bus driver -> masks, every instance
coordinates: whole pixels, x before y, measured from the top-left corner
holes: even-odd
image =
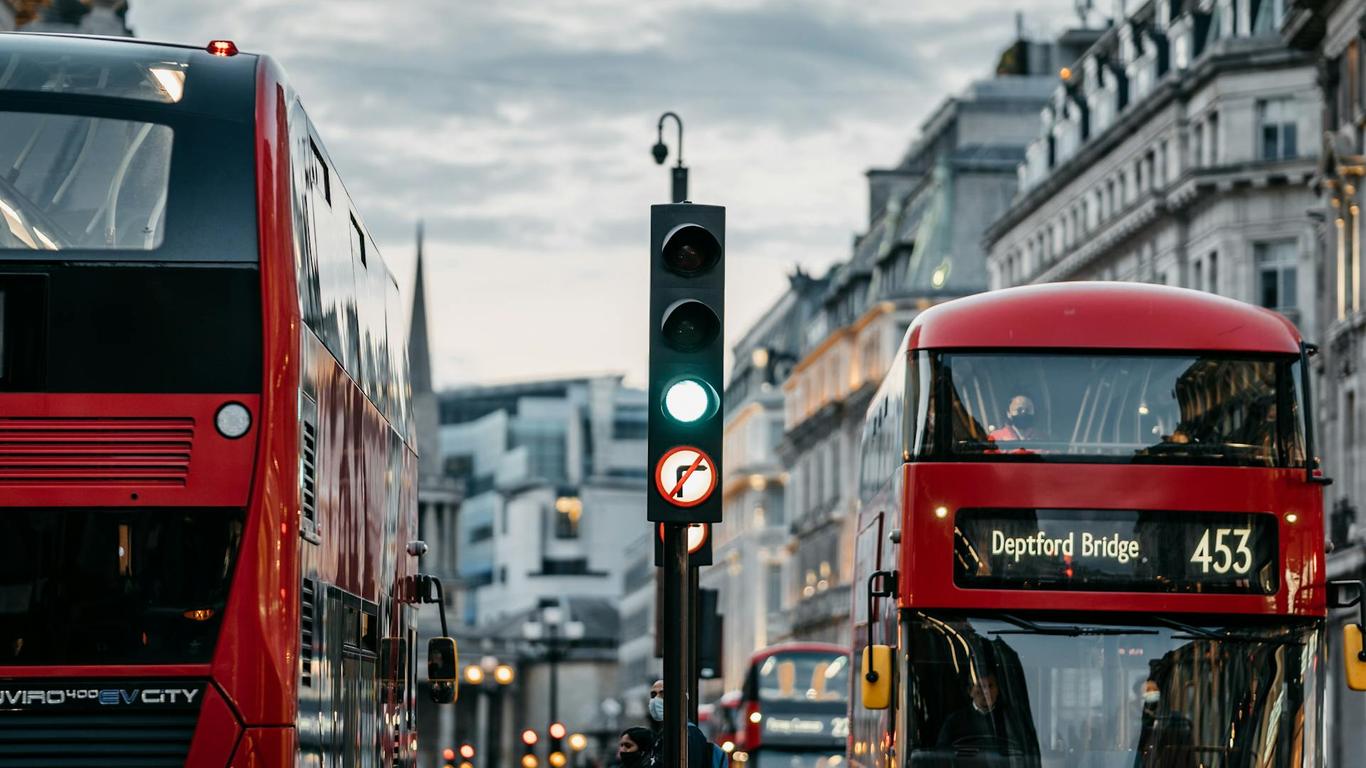
[[[1006,425],[989,433],[988,439],[995,442],[1042,439],[1041,431],[1035,428],[1035,405],[1030,398],[1022,394],[1017,394],[1010,400],[1006,417]]]

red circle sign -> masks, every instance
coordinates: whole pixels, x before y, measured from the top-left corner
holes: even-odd
[[[660,459],[655,469],[655,485],[660,495],[672,504],[679,507],[694,507],[706,501],[714,491],[718,483],[716,468],[709,456],[699,449],[691,446],[678,446],[667,451]]]

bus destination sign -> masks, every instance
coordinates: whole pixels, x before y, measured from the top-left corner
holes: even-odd
[[[1274,594],[1279,586],[1276,519],[1269,514],[1112,510],[1038,509],[962,509],[955,514],[955,584],[962,588],[1189,593]]]

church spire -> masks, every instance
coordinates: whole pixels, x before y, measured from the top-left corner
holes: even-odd
[[[417,253],[414,292],[409,330],[409,344],[408,353],[412,391],[414,395],[433,393],[423,270],[423,224],[420,220],[417,225]]]

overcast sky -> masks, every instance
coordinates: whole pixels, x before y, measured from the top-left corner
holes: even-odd
[[[780,295],[795,264],[817,273],[849,255],[851,240],[867,223],[866,169],[894,164],[932,107],[973,79],[990,74],[1001,48],[1013,38],[1017,9],[1032,33],[1058,31],[1073,20],[1072,0],[726,0],[685,2],[680,0],[241,0],[230,3],[176,0],[131,0],[129,22],[142,38],[198,43],[225,36],[247,51],[270,53],[283,62],[349,190],[406,293],[413,276],[415,221],[427,221],[426,268],[434,370],[438,386],[603,371],[624,372],[633,383],[644,383],[646,357],[648,205],[668,200],[668,174],[650,158],[657,117],[667,109],[683,115],[691,200],[728,206],[728,336],[734,341]],[[676,153],[672,124],[665,138]]]

